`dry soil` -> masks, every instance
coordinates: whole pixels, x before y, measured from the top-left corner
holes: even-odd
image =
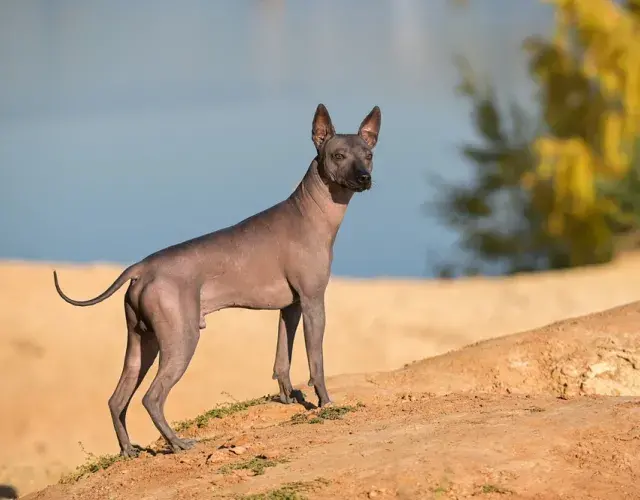
[[[453,281],[333,280],[328,290],[325,359],[331,394],[337,404],[356,408],[337,420],[318,419],[318,410],[269,402],[182,432],[205,439],[192,451],[175,455],[164,454],[156,441],[157,453],[144,453],[140,459],[120,462],[71,484],[51,486],[28,497],[45,499],[210,498],[266,492],[280,488],[312,498],[516,498],[639,498],[640,446],[640,357],[640,306],[632,302],[640,298],[639,258],[631,256],[609,266],[504,279],[472,279]],[[95,454],[118,452],[106,403],[119,377],[125,344],[122,293],[93,308],[73,308],[56,296],[50,270],[58,269],[63,288],[73,297],[94,296],[109,285],[122,268],[107,265],[77,266],[7,262],[0,264],[0,484],[13,485],[22,495],[44,487],[86,460],[84,449]],[[170,421],[192,417],[221,402],[273,393],[278,387],[271,379],[278,313],[232,310],[211,315],[191,367],[169,397],[166,409]],[[128,427],[136,443],[153,443],[158,434],[139,402],[153,375],[153,369],[132,402]],[[292,374],[295,383],[308,379],[302,339],[298,336]],[[260,475],[223,466],[251,461],[273,465]],[[312,403],[312,391],[304,388]]]

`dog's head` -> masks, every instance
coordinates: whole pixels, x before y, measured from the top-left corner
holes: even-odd
[[[376,145],[381,124],[381,113],[379,107],[375,106],[362,122],[356,134],[336,134],[327,109],[323,104],[319,104],[314,115],[312,129],[312,140],[318,152],[319,173],[325,182],[334,184],[354,192],[360,192],[370,189],[372,184],[373,155],[372,151]]]

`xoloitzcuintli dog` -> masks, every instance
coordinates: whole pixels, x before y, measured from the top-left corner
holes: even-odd
[[[174,452],[191,448],[195,441],[179,438],[168,424],[164,414],[164,406],[169,392],[184,374],[196,348],[206,315],[225,308],[239,308],[280,311],[276,352],[273,377],[279,384],[279,399],[286,404],[291,403],[293,390],[289,374],[295,333],[302,315],[306,351],[310,374],[309,385],[314,387],[321,407],[331,402],[325,384],[323,360],[323,339],[325,327],[325,291],[329,280],[335,239],[353,193],[371,189],[372,150],[376,145],[381,124],[381,111],[376,105],[362,122],[357,134],[336,134],[326,107],[319,103],[313,119],[312,137],[317,153],[301,182],[287,199],[234,225],[158,251],[126,269],[106,291],[94,299],[83,301],[72,300],[61,291],[55,270],[54,281],[57,292],[67,302],[76,306],[90,306],[107,299],[127,281],[132,280],[125,295],[125,313],[128,335],[124,366],[117,386],[108,403],[122,454],[134,457],[141,449],[131,444],[126,428],[125,417],[130,400],[159,353],[159,369],[142,401],[156,427]]]

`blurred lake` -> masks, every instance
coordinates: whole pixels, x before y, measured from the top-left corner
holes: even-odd
[[[520,44],[525,35],[550,32],[551,7],[537,0],[469,0],[467,8],[454,8],[452,0],[325,0],[321,1],[247,0],[126,1],[120,0],[1,0],[0,5],[0,258],[131,263],[162,247],[226,226],[287,197],[305,172],[315,153],[310,137],[311,119],[319,101],[327,105],[338,132],[355,132],[361,120],[376,103],[383,111],[382,129],[374,163],[374,190],[354,198],[336,242],[333,274],[357,276],[428,276],[439,258],[455,256],[457,236],[420,208],[434,193],[426,177],[429,171],[456,182],[468,180],[470,170],[458,152],[459,143],[473,139],[469,103],[453,93],[459,77],[452,56],[467,55],[475,70],[490,77],[508,95],[530,103],[533,94]]]

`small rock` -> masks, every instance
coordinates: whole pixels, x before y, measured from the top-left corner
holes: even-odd
[[[249,442],[250,440],[248,436],[246,435],[241,435],[229,441],[231,445],[231,447],[246,446]]]
[[[237,455],[239,455],[243,454],[247,451],[245,447],[241,446],[238,446],[231,448],[228,450]]]
[[[370,491],[368,494],[369,499],[370,498],[375,498],[379,496],[379,495],[378,491],[374,490]]]
[[[191,462],[191,460],[187,458],[180,458],[179,463],[186,464],[190,464]]]
[[[235,470],[231,472],[233,473],[226,477],[233,478],[237,480],[243,480],[247,478],[255,476],[255,472],[251,470],[245,469],[241,469],[239,470]]]
[[[608,372],[615,371],[616,367],[606,362],[599,362],[589,366],[589,371],[587,375],[590,378],[603,374]]]
[[[270,450],[263,452],[261,455],[263,458],[271,460],[276,459],[280,456],[280,452],[277,450]]]
[[[570,365],[566,365],[561,368],[560,373],[568,377],[577,378],[580,374],[579,370],[575,367]]]
[[[221,474],[214,474],[210,476],[209,475],[209,480],[210,484],[216,485],[222,482],[224,482],[225,477]]]
[[[223,452],[219,450],[217,450],[212,453],[208,454],[205,460],[205,464],[214,463],[216,463],[224,459],[227,455]]]

